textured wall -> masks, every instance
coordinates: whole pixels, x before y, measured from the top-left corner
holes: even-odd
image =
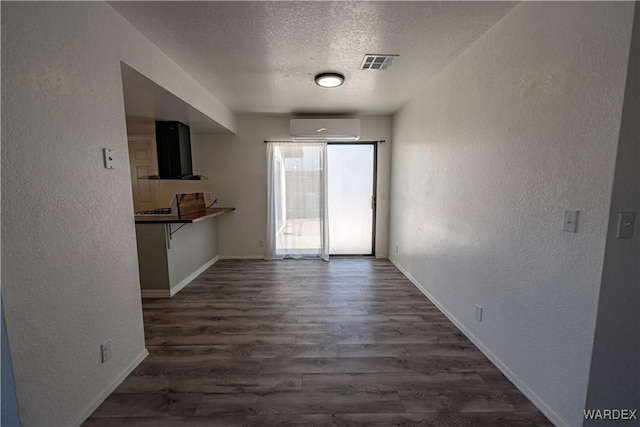
[[[173,234],[170,241],[171,248],[167,248],[167,233],[165,224],[135,224],[136,233],[141,286],[142,290],[155,290],[168,291],[174,288],[189,276],[213,259],[219,255],[218,248],[217,223],[218,217],[191,224],[170,224]]]
[[[166,291],[171,288],[169,273],[168,254],[166,248],[166,243],[165,224],[136,224],[135,228],[137,244],[137,252],[139,268],[140,285],[142,290],[161,290]]]
[[[1,329],[1,370],[1,389],[0,394],[1,398],[1,416],[0,425],[7,427],[16,427],[20,426],[18,410],[15,392],[12,363],[8,342],[4,318],[4,310],[0,313]]]
[[[152,180],[148,183],[152,186],[155,197],[153,208],[168,207],[172,198],[177,194],[184,193],[195,193],[200,192],[204,193],[207,205],[214,201],[207,199],[207,195],[212,193],[212,182],[206,179],[200,180]],[[150,118],[143,118],[127,116],[127,132],[129,136],[134,138],[139,136],[148,137],[155,141],[155,121]],[[194,168],[192,172],[196,175],[201,174],[199,170]],[[154,158],[154,163],[158,160]]]
[[[132,364],[145,354],[124,114],[120,61],[126,62],[194,105],[209,104],[222,123],[234,118],[186,74],[106,4],[75,2],[40,3],[2,2],[2,291],[8,336],[13,358],[17,397],[23,424],[55,426],[77,423]],[[112,338],[115,354],[106,364],[100,364],[100,344]],[[115,149],[116,170],[103,169],[102,147]]]
[[[393,117],[391,225],[390,242],[393,260],[411,276],[558,425],[582,425],[602,268],[630,41],[633,3],[551,3],[522,2],[442,72],[427,91]],[[562,209],[581,210],[577,235],[560,231]],[[474,303],[484,307],[483,322],[474,320]]]
[[[616,239],[619,211],[636,212],[636,222],[640,220],[640,9],[636,2],[635,17],[624,104],[615,173],[615,178],[611,205],[603,275],[600,293],[588,395],[586,408],[591,409],[640,409],[640,311],[637,307],[640,303],[640,226],[636,223],[634,237],[630,239]],[[616,425],[640,426],[640,419],[625,422],[617,421]],[[585,425],[596,426],[607,424],[601,421],[594,421]]]
[[[218,218],[219,247],[221,257],[254,258],[264,256],[263,249],[259,247],[258,242],[266,239],[266,205],[267,201],[266,166],[266,148],[263,140],[290,140],[289,127],[290,115],[238,115],[237,120],[238,135],[192,135],[193,164],[194,170],[209,177],[213,184],[213,197],[218,198],[221,206],[236,206],[236,212]],[[387,140],[387,143],[378,145],[378,213],[376,231],[376,256],[387,257],[388,231],[391,120],[389,116],[361,117],[362,141]]]
[[[170,286],[174,288],[189,276],[206,264],[219,255],[218,247],[217,224],[218,218],[214,218],[196,223],[186,225],[179,229],[180,225],[176,224],[171,225],[171,229],[174,233],[171,242],[171,247],[168,251],[168,261],[170,282]],[[233,213],[228,213],[224,215],[233,215]]]

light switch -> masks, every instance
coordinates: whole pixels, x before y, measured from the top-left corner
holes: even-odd
[[[564,210],[563,217],[563,221],[562,230],[566,232],[576,233],[577,231],[578,211],[574,211]]]
[[[617,238],[632,238],[634,229],[635,217],[636,216],[635,212],[620,212],[618,216]]]
[[[483,311],[482,307],[476,304],[475,307],[475,317],[477,321],[481,322],[482,320],[482,311]]]
[[[114,169],[115,165],[114,155],[112,149],[104,148],[103,147],[104,163],[104,167],[108,169]]]

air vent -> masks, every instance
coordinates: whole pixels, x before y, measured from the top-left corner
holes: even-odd
[[[395,54],[390,54],[386,55],[382,54],[366,54],[360,67],[360,69],[365,70],[385,70],[391,67],[394,58],[400,55]]]

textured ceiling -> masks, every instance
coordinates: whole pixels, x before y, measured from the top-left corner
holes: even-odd
[[[318,114],[391,114],[417,95],[431,79],[518,3],[512,2],[355,2],[350,1],[218,2],[111,2],[111,6],[234,112]],[[358,70],[366,53],[399,54],[390,70],[380,71]],[[316,86],[313,78],[316,73],[336,70],[346,76],[346,83],[339,88],[325,89]]]

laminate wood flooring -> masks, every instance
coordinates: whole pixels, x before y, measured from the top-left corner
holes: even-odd
[[[308,260],[261,261],[219,261],[173,298],[143,300],[146,345],[150,354],[83,425],[88,426],[419,426],[548,426],[552,425],[445,316],[388,261],[369,258],[332,258],[331,262]]]

